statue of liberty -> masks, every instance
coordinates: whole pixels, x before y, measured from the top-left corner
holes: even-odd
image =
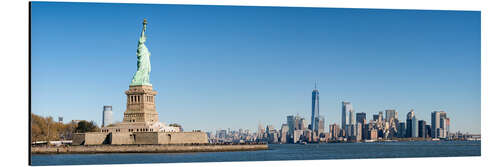
[[[136,56],[137,54],[137,70],[135,74],[134,75],[131,85],[147,85],[151,86],[150,81],[150,77],[149,76],[151,71],[150,58],[150,53],[147,48],[145,44],[146,38],[145,34],[147,22],[145,18],[143,22],[143,27],[140,38],[138,42],[138,46]]]

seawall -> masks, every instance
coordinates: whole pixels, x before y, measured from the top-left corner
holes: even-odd
[[[31,146],[31,154],[82,154],[105,153],[171,153],[194,152],[214,152],[237,151],[244,151],[267,150],[269,145],[265,144],[242,144],[230,145],[208,144],[203,145],[89,145],[67,146]]]

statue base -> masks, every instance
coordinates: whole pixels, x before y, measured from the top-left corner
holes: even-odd
[[[128,122],[132,123],[139,122],[144,122],[153,123],[158,122],[158,114],[155,107],[155,97],[157,92],[153,90],[152,86],[148,85],[130,85],[128,90],[124,93],[127,95],[127,108],[124,114],[123,122]]]

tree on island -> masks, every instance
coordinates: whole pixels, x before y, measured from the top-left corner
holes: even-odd
[[[96,124],[93,121],[89,122],[84,120],[79,122],[78,122],[77,126],[75,130],[76,133],[80,133],[93,132],[97,132],[99,129]]]
[[[59,122],[55,122],[52,117],[42,117],[38,115],[31,113],[31,140],[34,141],[62,140],[71,139],[76,125],[70,124],[64,124]]]

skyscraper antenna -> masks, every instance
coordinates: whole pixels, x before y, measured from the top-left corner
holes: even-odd
[[[315,80],[315,88],[314,88],[316,91],[317,87],[317,80]]]

